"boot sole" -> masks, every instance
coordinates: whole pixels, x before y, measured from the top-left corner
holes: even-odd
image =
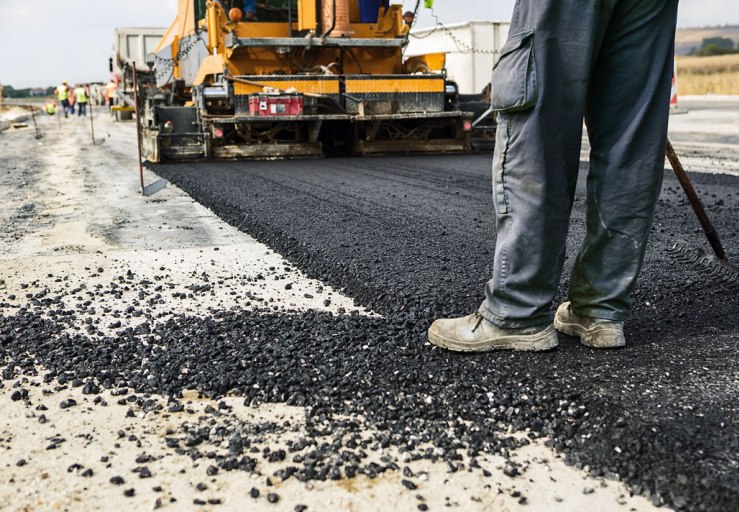
[[[594,328],[589,330],[585,328],[580,324],[574,323],[567,323],[563,322],[555,315],[554,324],[554,328],[559,331],[567,335],[579,337],[582,344],[592,348],[619,348],[625,346],[625,339],[612,339],[608,341],[602,341],[606,337],[613,338],[607,331],[611,329]],[[601,342],[597,339],[601,338]]]
[[[484,352],[498,350],[527,351],[546,351],[554,348],[559,344],[556,331],[552,324],[540,333],[528,335],[513,335],[495,339],[471,343],[461,343],[457,341],[443,337],[430,331],[428,333],[428,340],[434,345],[451,351],[462,352]]]

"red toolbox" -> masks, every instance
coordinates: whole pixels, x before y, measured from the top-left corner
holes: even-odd
[[[249,96],[249,110],[251,115],[260,116],[296,116],[303,114],[304,104],[304,98],[302,94],[253,94]]]

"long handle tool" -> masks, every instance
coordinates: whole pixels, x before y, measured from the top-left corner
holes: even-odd
[[[725,279],[732,282],[739,282],[739,267],[728,260],[727,256],[716,230],[712,224],[698,196],[671,143],[668,138],[666,145],[666,155],[699,221],[707,239],[712,248],[714,256],[699,248],[695,248],[682,241],[678,242],[672,249],[681,260],[693,264],[713,278]]]
[[[133,71],[134,102],[137,139],[137,146],[139,170],[140,183],[142,195],[146,197],[150,196],[165,188],[168,184],[167,180],[162,178],[146,186],[144,184],[143,168],[142,145],[142,114],[143,107],[139,101],[139,84],[137,76],[137,72],[136,63],[134,62],[132,67]]]
[[[93,114],[94,107],[89,98],[88,103],[90,113],[90,117],[91,135],[92,145],[100,145],[105,143],[105,139],[95,139],[94,128],[94,121],[93,123],[94,112]]]
[[[43,136],[41,132],[38,127],[35,116],[35,107],[31,105],[31,106],[28,107],[31,113],[31,115],[35,131],[35,138],[40,140]]]

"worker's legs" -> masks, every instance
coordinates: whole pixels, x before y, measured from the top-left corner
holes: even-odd
[[[630,306],[630,296],[643,260],[647,240],[664,172],[664,152],[669,112],[669,99],[673,66],[674,35],[678,0],[618,0],[597,58],[590,85],[586,118],[591,145],[590,166],[587,185],[587,233],[573,268],[569,294],[574,312],[582,316],[621,321]]]
[[[86,116],[86,103],[79,103],[79,105],[78,112],[79,116]]]
[[[551,321],[550,305],[556,292],[562,270],[569,219],[578,172],[583,120],[592,65],[616,0],[520,0],[516,5],[508,38],[493,76],[493,105],[500,110],[493,168],[493,188],[497,233],[493,278],[487,283],[485,299],[479,313],[492,323],[505,328],[519,328],[544,324]]]

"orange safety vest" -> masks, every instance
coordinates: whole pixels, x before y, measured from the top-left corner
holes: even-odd
[[[105,95],[106,99],[114,98],[118,87],[114,82],[109,82],[105,87]]]

